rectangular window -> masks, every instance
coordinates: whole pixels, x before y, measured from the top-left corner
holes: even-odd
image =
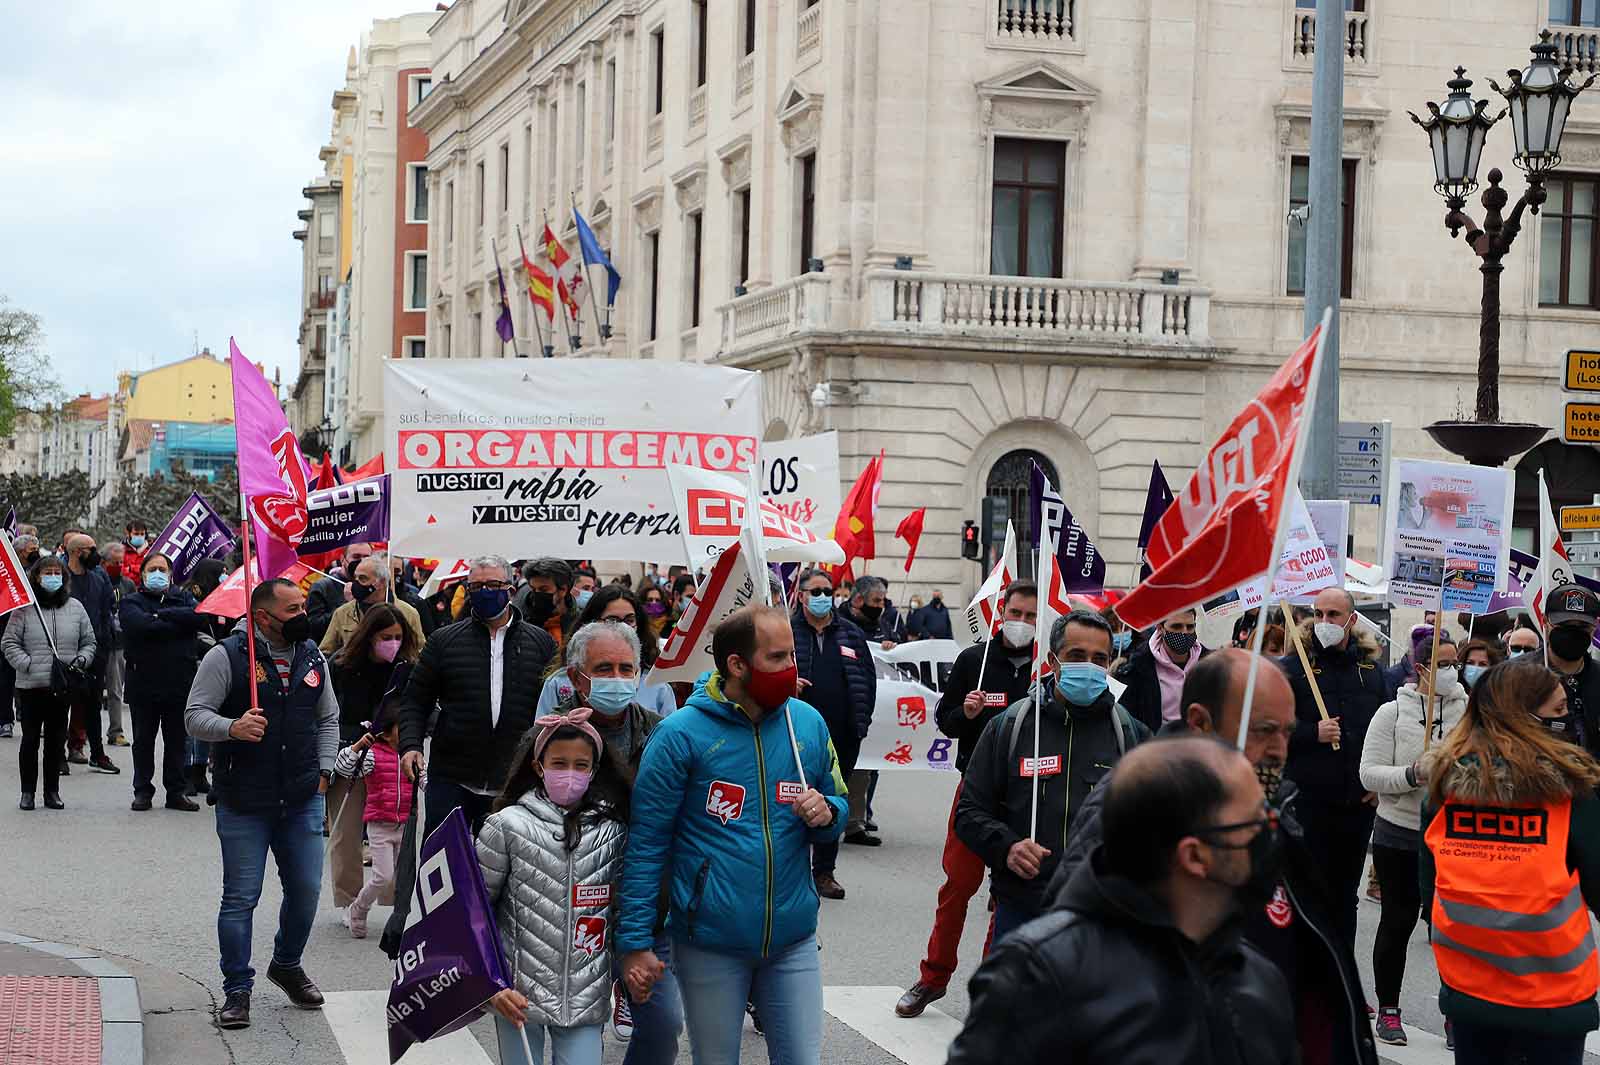
[[[425,309],[427,292],[427,257],[425,253],[409,253],[409,288],[406,304],[408,310],[420,311]]]
[[[695,212],[689,216],[689,231],[691,248],[690,265],[690,320],[691,328],[698,328],[700,324],[703,235],[703,212]]]
[[[1356,195],[1356,160],[1346,158],[1343,162],[1342,192],[1343,219],[1341,247],[1341,297],[1348,299],[1352,296]],[[1287,295],[1304,295],[1306,247],[1308,227],[1289,220],[1287,224],[1287,274],[1285,291]],[[1291,159],[1289,206],[1290,211],[1308,204],[1309,172],[1310,168],[1309,157],[1297,156]]]
[[[749,278],[751,221],[750,217],[751,201],[751,189],[747,188],[737,191],[735,196],[739,241],[737,250],[738,260],[738,275],[734,283],[741,286],[747,284]]]
[[[1366,0],[1344,0],[1344,11],[1349,12],[1360,12],[1365,10]],[[1318,0],[1296,0],[1296,7],[1302,9],[1315,9]],[[1552,0],[1553,8],[1560,0]],[[1594,2],[1594,0],[1585,0],[1585,2]]]
[[[318,219],[318,253],[323,255],[332,254],[335,250],[335,228],[336,220],[333,211],[329,210],[321,213]]]
[[[441,345],[444,357],[449,358],[453,357],[452,338],[452,330],[450,325],[446,324],[441,327]]]
[[[499,152],[499,172],[498,177],[500,196],[500,212],[504,215],[509,209],[509,184],[510,162],[510,149],[509,142],[505,142],[500,145]]]
[[[454,235],[454,208],[455,204],[454,185],[453,181],[446,183],[445,217],[444,222],[444,237],[446,248],[453,243]]]
[[[652,342],[657,338],[660,252],[660,232],[656,231],[646,236],[646,243],[650,261],[650,289],[648,309],[648,320],[647,337]]]
[[[407,107],[414,107],[424,99],[425,99],[431,90],[433,79],[429,76],[413,76],[411,80],[411,98]]]
[[[475,171],[476,221],[477,226],[481,229],[485,223],[486,205],[486,167],[484,162],[480,160],[476,165]]]
[[[1001,139],[995,140],[992,191],[991,250],[991,273],[998,276],[1062,277],[1065,144],[1053,140]]]
[[[415,358],[419,359],[425,357],[425,339],[413,337],[405,339],[405,356],[408,358]]]
[[[428,221],[429,201],[428,171],[425,164],[407,164],[410,175],[410,190],[411,208],[407,220],[415,224]]]
[[[758,0],[745,0],[744,9],[744,22],[743,29],[744,55],[752,55],[756,49],[756,28]]]
[[[557,104],[552,102],[549,109],[549,119],[545,147],[547,163],[546,174],[546,199],[554,199],[557,177],[557,150],[559,139],[559,109]]]
[[[521,175],[524,194],[524,218],[532,218],[532,171],[533,137],[531,121],[524,126],[524,149],[522,161]]]
[[[481,357],[484,349],[484,338],[483,325],[484,317],[482,312],[474,312],[471,316],[471,335],[472,341],[476,346],[476,352],[474,357]]]
[[[1554,25],[1600,27],[1600,0],[1550,0],[1549,11],[1549,22]]]
[[[1600,294],[1595,283],[1600,242],[1596,232],[1600,222],[1600,177],[1589,175],[1551,175],[1546,182],[1548,197],[1540,216],[1540,270],[1539,301],[1542,306],[1600,308]]]
[[[604,128],[603,164],[606,172],[612,170],[613,146],[615,136],[617,71],[616,59],[607,61],[605,69]]]
[[[587,116],[586,82],[579,82],[576,87],[576,97],[573,162],[573,187],[581,187],[583,183]]]
[[[692,20],[695,37],[695,86],[705,86],[707,78],[707,45],[708,33],[706,0],[693,0]]]
[[[650,51],[651,75],[653,80],[652,95],[652,114],[657,115],[662,114],[664,103],[664,27],[652,31],[650,35]]]
[[[813,253],[815,197],[815,183],[816,157],[813,153],[803,157],[800,162],[800,188],[799,211],[800,218],[799,247],[799,273],[804,274],[809,270]]]

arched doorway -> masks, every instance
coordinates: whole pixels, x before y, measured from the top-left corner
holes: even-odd
[[[1542,468],[1555,516],[1562,506],[1590,505],[1600,493],[1600,452],[1590,445],[1571,445],[1558,440],[1550,440],[1529,451],[1517,464],[1515,472],[1513,547],[1532,552],[1538,526],[1539,491],[1537,474]]]
[[[1061,485],[1055,465],[1044,455],[1035,450],[1020,449],[1007,452],[990,468],[986,481],[985,495],[994,499],[995,528],[990,531],[991,559],[985,565],[990,568],[1003,546],[1005,520],[1009,518],[1015,529],[1018,542],[1018,578],[1032,580],[1036,578],[1031,540],[1032,486],[1031,467],[1036,462],[1053,485]]]

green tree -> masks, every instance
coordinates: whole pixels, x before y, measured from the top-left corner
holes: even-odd
[[[43,349],[44,336],[40,318],[35,314],[10,306],[7,298],[0,294],[0,435],[11,435],[19,411],[39,408],[62,398],[62,389]]]
[[[37,525],[41,540],[47,550],[54,547],[68,527],[83,528],[87,520],[91,490],[87,474],[82,471],[74,471],[63,476],[49,477],[16,474],[0,477],[0,498],[16,509],[20,522]]]

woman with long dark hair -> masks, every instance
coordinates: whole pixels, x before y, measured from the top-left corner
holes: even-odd
[[[612,584],[595,589],[567,635],[567,642],[588,623],[603,621],[629,626],[637,633],[640,646],[640,676],[646,675],[660,653],[658,638],[640,598],[625,586]],[[564,642],[561,658],[553,662],[537,705],[537,712],[542,715],[553,712],[570,698],[574,687],[566,669],[566,646]],[[663,717],[677,710],[677,702],[670,685],[640,683],[635,701],[638,705]]]
[[[19,751],[20,810],[34,811],[40,764],[40,746],[43,742],[44,804],[49,809],[64,809],[58,788],[68,720],[70,693],[53,691],[52,677],[58,672],[68,676],[90,670],[97,648],[91,621],[82,605],[71,597],[63,562],[55,555],[41,555],[29,569],[29,578],[38,609],[15,611],[0,643],[0,650],[16,672],[16,697],[23,736]]]
[[[1541,662],[1529,657],[1492,666],[1475,684],[1462,720],[1418,767],[1428,789],[1420,860],[1423,894],[1431,899],[1432,945],[1441,981],[1440,1008],[1453,1026],[1457,1065],[1487,1065],[1522,1060],[1548,1065],[1576,1065],[1583,1060],[1586,1034],[1600,1025],[1595,998],[1600,976],[1589,912],[1600,912],[1600,766],[1572,736],[1564,686]]]
[[[330,662],[331,677],[340,711],[340,747],[354,746],[374,726],[387,699],[402,690],[421,649],[407,620],[391,603],[377,603],[361,613],[355,630]],[[342,922],[348,924],[348,909],[364,886],[362,843],[367,781],[362,777],[336,775],[329,788],[326,807],[330,811],[328,857],[335,904]],[[392,904],[392,886],[388,898],[378,900],[383,905]]]

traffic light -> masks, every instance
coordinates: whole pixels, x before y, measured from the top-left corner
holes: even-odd
[[[981,548],[979,536],[979,528],[973,520],[964,520],[961,532],[961,548],[963,557],[970,560],[979,560],[981,556]]]

